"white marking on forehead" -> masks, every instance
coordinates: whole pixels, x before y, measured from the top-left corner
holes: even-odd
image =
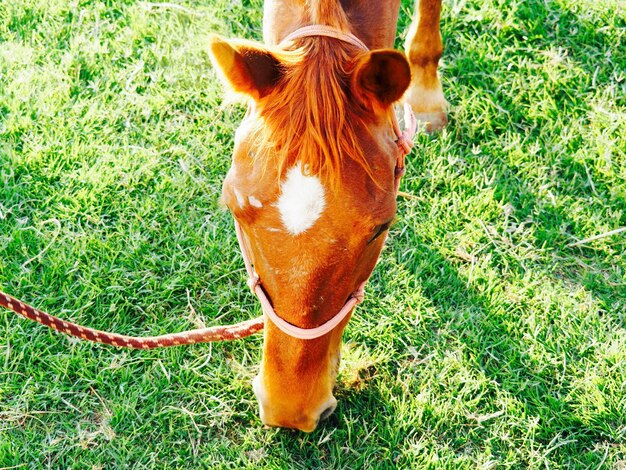
[[[237,188],[233,188],[238,204],[240,208],[243,208],[245,204],[245,199],[242,194]]]
[[[259,208],[263,207],[263,205],[260,200],[253,196],[249,196],[248,198],[249,204],[257,208]]]
[[[287,173],[286,179],[281,186],[281,194],[276,204],[279,210],[282,222],[289,232],[295,235],[302,233],[312,227],[323,212],[326,205],[324,189],[319,179],[315,176],[304,176],[300,163],[290,169]]]

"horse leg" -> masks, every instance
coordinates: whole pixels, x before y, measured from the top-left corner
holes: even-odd
[[[441,5],[441,0],[416,0],[414,18],[406,37],[405,50],[410,64],[412,76],[411,83],[403,99],[412,106],[418,120],[424,123],[428,132],[439,130],[447,125],[447,108],[448,104],[444,97],[437,71],[438,63],[443,51],[443,46],[439,28]]]

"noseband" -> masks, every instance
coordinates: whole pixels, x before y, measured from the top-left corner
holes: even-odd
[[[235,218],[235,229],[248,276],[248,284],[253,293],[259,298],[265,316],[271,320],[274,325],[287,335],[298,339],[309,340],[321,337],[331,331],[342,322],[355,306],[362,302],[364,297],[364,289],[370,277],[362,282],[350,296],[340,311],[329,320],[321,325],[313,328],[301,328],[290,323],[278,316],[262,286],[259,275],[255,271],[244,240],[244,236],[240,225]],[[405,157],[413,148],[413,138],[417,129],[416,120],[410,105],[405,104],[404,115],[405,130],[401,131],[395,112],[392,112],[392,123],[399,151],[395,169],[395,175],[394,190],[397,196],[401,177],[405,174]],[[352,34],[343,32],[335,28],[325,25],[311,25],[300,28],[288,35],[279,45],[284,46],[295,39],[306,37],[321,36],[330,37],[353,45],[365,51],[369,51],[368,47],[358,38]]]

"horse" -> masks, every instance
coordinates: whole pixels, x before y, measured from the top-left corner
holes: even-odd
[[[223,185],[222,200],[233,215],[251,279],[251,287],[261,298],[266,316],[262,361],[253,385],[263,424],[311,432],[337,408],[333,392],[339,364],[342,333],[375,265],[396,212],[396,192],[406,144],[394,125],[394,104],[405,103],[430,132],[447,125],[446,103],[437,71],[443,49],[439,28],[441,0],[417,0],[403,53],[393,49],[401,1],[372,2],[364,0],[267,0],[264,5],[263,43],[212,36],[209,41],[210,59],[226,87],[248,103],[247,112],[236,132],[231,166]]]
[[[213,64],[227,86],[248,101],[248,111],[236,133],[231,167],[223,183],[222,200],[232,213],[251,288],[261,301],[264,316],[232,325],[212,327],[152,337],[131,337],[89,328],[52,316],[0,291],[0,306],[61,332],[87,340],[120,347],[146,349],[243,338],[264,329],[263,355],[259,373],[252,382],[263,424],[311,432],[336,409],[337,402],[332,393],[338,371],[342,333],[356,305],[364,298],[364,287],[377,262],[396,211],[396,198],[406,155],[410,152],[418,119],[429,132],[447,125],[446,103],[436,69],[443,49],[439,30],[440,0],[417,0],[415,17],[407,34],[406,55],[393,49],[400,0],[374,3],[363,0],[269,0],[264,4],[263,44],[210,36],[209,50]],[[404,101],[406,130],[401,132],[394,110],[394,103]]]

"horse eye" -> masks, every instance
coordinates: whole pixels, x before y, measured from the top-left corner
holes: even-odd
[[[388,230],[392,222],[393,221],[389,221],[385,223],[377,226],[375,228],[373,237],[369,239],[367,243],[369,244],[376,240],[376,239],[386,231]]]

